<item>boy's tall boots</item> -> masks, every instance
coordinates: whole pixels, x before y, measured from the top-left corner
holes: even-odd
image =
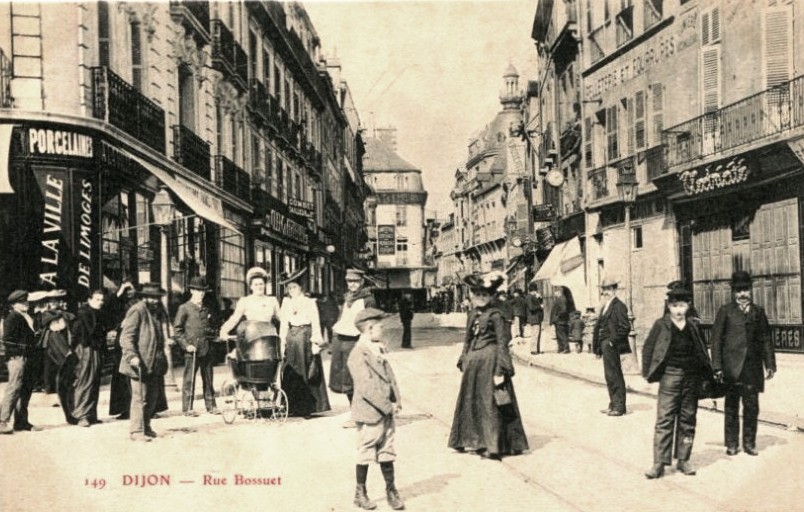
[[[376,509],[377,505],[368,498],[366,485],[368,469],[368,465],[357,464],[356,467],[356,473],[357,483],[354,500],[354,505],[363,509],[370,510]]]
[[[405,507],[394,484],[394,467],[393,462],[382,462],[380,465],[386,484],[386,491],[388,504],[395,510],[403,510]]]

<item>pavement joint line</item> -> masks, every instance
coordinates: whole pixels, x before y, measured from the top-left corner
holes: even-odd
[[[557,368],[556,367],[538,363],[532,358],[527,359],[511,350],[511,357],[521,365],[526,365],[530,368],[538,368],[556,375],[593,384],[602,387],[607,386],[598,380]],[[757,420],[762,424],[775,428],[800,433],[804,432],[793,423],[789,422],[774,421],[761,417]],[[656,398],[657,394],[641,390],[635,388],[626,384],[626,392],[628,393],[651,398]],[[706,399],[699,401],[698,408],[721,414],[726,413],[722,409],[701,403]]]

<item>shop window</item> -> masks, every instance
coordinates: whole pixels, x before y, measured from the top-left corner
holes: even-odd
[[[243,296],[244,292],[245,258],[245,244],[243,235],[231,230],[225,228],[221,228],[220,233],[220,253],[221,297],[226,298],[237,299]]]

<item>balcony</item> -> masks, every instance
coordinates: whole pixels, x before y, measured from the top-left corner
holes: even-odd
[[[248,106],[251,112],[260,120],[261,124],[265,124],[268,122],[270,114],[269,97],[266,87],[259,79],[251,79],[249,83],[249,91]]]
[[[216,176],[216,184],[224,190],[246,201],[251,201],[251,182],[250,175],[226,157],[222,155],[215,156]]]
[[[608,167],[605,166],[594,170],[589,171],[587,179],[591,198],[594,201],[606,198],[610,195],[608,172]]]
[[[754,143],[791,130],[804,126],[804,74],[794,79],[714,111],[669,128],[663,131],[663,142],[667,150],[667,166],[671,167],[731,150],[750,143]]]
[[[210,180],[210,146],[190,129],[181,125],[172,125],[174,145],[174,150],[173,159],[195,174],[207,180]]]
[[[299,145],[301,132],[301,125],[291,120],[289,123],[289,137],[288,141],[293,148],[299,149]]]
[[[192,35],[196,41],[204,45],[209,44],[210,40],[210,10],[208,1],[202,1],[170,0],[170,13],[174,21],[181,23],[185,28],[188,35]]]
[[[211,52],[212,62],[212,67],[222,73],[234,83],[241,91],[245,91],[248,85],[248,58],[246,53],[239,44],[235,40],[233,35],[227,26],[219,19],[215,19],[210,22],[212,41],[212,48]]]
[[[105,67],[93,67],[92,72],[92,116],[97,119],[101,119],[118,128],[155,150],[164,154],[166,145],[165,126],[165,114],[163,109],[142,94],[133,86]]]
[[[0,108],[13,108],[13,98],[11,94],[12,66],[10,61],[6,56],[4,52],[0,48]]]

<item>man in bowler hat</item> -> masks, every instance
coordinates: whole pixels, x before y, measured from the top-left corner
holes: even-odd
[[[175,338],[185,351],[185,355],[182,394],[182,412],[188,416],[198,416],[191,408],[194,392],[195,373],[200,369],[206,410],[211,414],[219,414],[216,404],[213,383],[213,356],[210,350],[210,338],[214,335],[212,329],[212,312],[203,303],[204,296],[209,289],[205,278],[199,276],[191,279],[189,286],[191,296],[189,300],[179,306],[173,322]]]
[[[734,300],[720,307],[715,317],[711,335],[712,351],[712,363],[716,379],[727,384],[725,399],[725,442],[728,456],[739,454],[740,427],[739,422],[739,406],[741,400],[743,407],[743,424],[742,441],[744,451],[750,455],[758,455],[756,448],[757,423],[759,410],[758,393],[764,391],[764,380],[772,378],[776,371],[775,355],[767,317],[763,308],[752,301],[752,278],[746,271],[736,271],[732,277],[731,284]]]
[[[593,350],[596,355],[602,356],[604,367],[604,374],[610,399],[608,408],[600,411],[609,416],[622,416],[626,411],[626,390],[620,355],[632,352],[627,338],[630,331],[627,306],[616,296],[618,283],[610,279],[604,279],[601,285],[601,294],[605,302],[602,307],[601,312],[593,331]]]

